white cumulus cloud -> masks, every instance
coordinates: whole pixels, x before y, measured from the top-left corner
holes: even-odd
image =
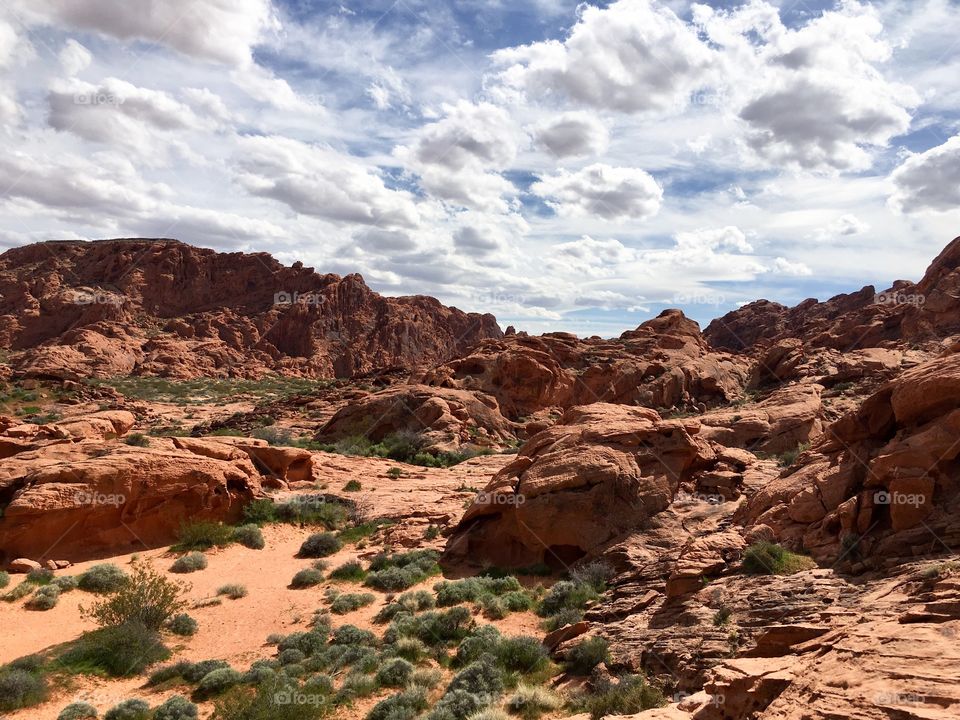
[[[662,202],[663,190],[650,174],[638,168],[613,167],[598,162],[574,173],[563,169],[556,174],[542,177],[531,186],[531,192],[540,197],[562,217],[598,217],[605,220],[618,221],[629,219],[643,220],[657,215]]]

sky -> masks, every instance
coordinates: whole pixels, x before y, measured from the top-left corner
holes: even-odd
[[[381,0],[333,2],[289,0],[0,0],[0,250],[39,240],[166,236],[223,251],[267,251],[289,265],[298,259],[320,272],[361,273],[371,287],[387,295],[428,294],[467,311],[493,312],[503,327],[613,337],[673,306],[702,323],[760,297],[788,304],[919,277],[944,245],[960,233],[960,1],[940,0],[686,2],[682,0],[628,0],[580,4],[566,0]]]

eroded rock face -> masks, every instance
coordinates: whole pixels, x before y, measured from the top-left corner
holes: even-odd
[[[696,435],[700,428],[696,421],[665,421],[653,410],[600,403],[570,409],[557,425],[531,438],[521,449],[516,459],[497,473],[467,511],[447,545],[447,557],[514,567],[539,562],[563,565],[576,561],[622,533],[646,523],[669,506],[680,486],[694,470],[714,467],[720,459],[714,447]]]
[[[318,432],[315,439],[327,443],[358,436],[376,443],[391,435],[402,434],[419,437],[423,449],[435,452],[456,451],[466,447],[499,447],[515,441],[514,423],[503,417],[494,398],[477,392],[417,385],[400,385],[358,398],[341,408]]]
[[[785,541],[823,560],[834,560],[842,555],[855,563],[884,564],[927,551],[931,544],[941,548],[960,546],[960,486],[955,468],[960,451],[960,409],[960,354],[951,353],[904,372],[862,403],[858,410],[833,423],[803,461],[758,493],[746,510],[745,522],[769,525]]]
[[[378,368],[401,366],[408,370],[426,367],[467,351],[478,340],[503,336],[492,315],[466,314],[426,296],[385,298],[370,290],[359,275],[321,275],[299,263],[286,268],[267,254],[218,253],[170,240],[138,240],[55,242],[14,248],[0,256],[0,348],[18,351],[10,361],[15,370],[30,376],[69,379],[137,374],[173,377],[258,377],[270,372],[318,377],[351,377]]]
[[[597,402],[636,405],[659,408],[689,408],[700,404],[725,403],[739,395],[746,379],[750,361],[722,353],[710,352],[699,331],[699,326],[677,310],[666,310],[658,317],[624,334],[618,340],[580,339],[565,333],[550,333],[537,337],[512,335],[499,340],[481,342],[471,354],[444,364],[424,375],[423,382],[430,385],[478,391],[494,396],[506,417],[514,419],[551,407],[565,408]]]

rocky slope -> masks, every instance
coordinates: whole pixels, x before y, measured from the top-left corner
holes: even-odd
[[[137,374],[181,378],[201,376],[258,377],[270,372],[317,377],[350,377],[376,369],[398,366],[408,369],[430,366],[465,352],[479,340],[503,335],[492,315],[467,314],[424,296],[385,298],[370,290],[359,275],[323,275],[298,263],[286,268],[267,254],[219,253],[170,240],[133,239],[92,242],[50,242],[15,248],[0,255],[0,349],[13,351],[12,367],[28,376],[73,379]]]

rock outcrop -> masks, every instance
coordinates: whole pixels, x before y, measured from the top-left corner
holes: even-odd
[[[352,377],[374,369],[400,366],[410,370],[427,367],[464,353],[479,340],[503,336],[492,315],[468,314],[425,296],[385,298],[370,290],[359,275],[321,275],[299,263],[287,268],[267,254],[219,253],[170,240],[131,239],[90,242],[50,242],[15,248],[0,255],[0,349],[12,350],[11,366],[27,376],[69,379],[137,374],[171,377],[259,377],[268,373],[322,377]]]

